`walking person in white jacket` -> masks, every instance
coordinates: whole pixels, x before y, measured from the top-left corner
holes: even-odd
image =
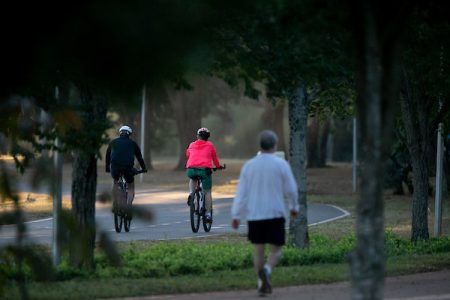
[[[288,207],[292,217],[297,216],[299,210],[297,185],[290,167],[288,163],[274,154],[276,150],[278,138],[273,131],[267,130],[260,133],[259,138],[261,153],[245,163],[241,170],[237,191],[232,207],[232,228],[237,229],[240,223],[241,217],[246,217],[248,224],[248,239],[254,246],[254,266],[258,276],[258,292],[261,296],[272,292],[270,281],[271,272],[280,259],[282,247],[285,243],[285,223],[287,216],[287,210],[285,202],[285,196],[288,201]],[[268,243],[270,252],[266,262],[264,260],[264,248]]]

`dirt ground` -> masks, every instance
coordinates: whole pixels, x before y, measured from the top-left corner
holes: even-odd
[[[246,299],[274,299],[295,300],[299,299],[308,300],[326,299],[343,300],[351,298],[351,287],[349,282],[342,282],[338,283],[294,286],[289,287],[275,288],[273,294],[267,296],[262,298],[257,296],[256,290],[235,291],[182,294],[140,297],[122,298],[121,300],[151,300],[168,299],[197,300],[210,299],[223,300]],[[391,300],[446,300],[450,299],[450,285],[448,285],[450,278],[450,270],[442,270],[442,271],[423,273],[386,278],[384,293],[384,299]],[[117,298],[109,300],[120,300]]]

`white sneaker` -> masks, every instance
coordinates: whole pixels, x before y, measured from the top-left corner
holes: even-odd
[[[258,292],[260,296],[263,296],[267,294],[271,294],[272,292],[272,288],[270,282],[270,274],[268,268],[264,268],[258,272]]]
[[[212,218],[211,213],[206,213],[205,216],[206,222],[212,222]]]

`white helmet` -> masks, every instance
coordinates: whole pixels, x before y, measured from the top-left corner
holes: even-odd
[[[119,129],[119,133],[121,133],[123,131],[127,132],[129,136],[131,133],[132,135],[132,130],[129,126],[125,125],[123,126]]]
[[[198,128],[197,134],[204,133],[205,133],[209,134],[211,132],[207,129],[209,128],[203,127],[199,129]]]
[[[197,130],[197,134],[201,139],[208,140],[208,139],[210,136],[210,132],[207,128],[203,127]]]

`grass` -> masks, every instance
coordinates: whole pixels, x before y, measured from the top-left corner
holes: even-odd
[[[103,254],[97,253],[96,257],[97,269],[91,273],[81,273],[63,264],[57,271],[57,280],[49,282],[36,282],[28,272],[29,290],[33,299],[80,299],[104,297],[124,297],[173,293],[181,293],[215,291],[235,289],[253,289],[255,282],[251,259],[252,247],[246,242],[236,239],[225,241],[205,241],[198,243],[189,241],[121,243],[119,248],[124,264],[119,268],[110,266]],[[346,255],[353,249],[355,241],[354,235],[350,235],[338,240],[334,240],[322,235],[314,234],[311,238],[311,246],[307,251],[286,246],[279,266],[274,270],[274,283],[276,287],[293,285],[337,282],[349,279],[349,267]],[[395,275],[437,270],[450,267],[450,238],[441,238],[415,244],[388,231],[386,235],[387,275]],[[4,299],[17,299],[17,287],[10,285],[5,290]]]
[[[81,273],[63,264],[56,274],[58,280],[50,282],[38,282],[29,276],[29,289],[33,299],[85,299],[109,297],[124,297],[173,293],[203,292],[236,289],[253,289],[255,284],[254,272],[251,266],[251,248],[243,235],[233,234],[198,240],[194,243],[187,241],[157,242],[144,241],[125,243],[116,243],[123,259],[123,266],[119,268],[110,267],[103,254],[96,253],[97,270],[93,273]],[[308,202],[330,204],[338,206],[350,212],[351,216],[332,222],[310,227],[311,250],[300,252],[296,249],[286,248],[280,266],[274,270],[274,286],[337,282],[349,279],[349,267],[346,257],[353,246],[356,215],[357,196],[342,187],[346,183],[336,182],[341,179],[338,168],[330,168],[323,171],[331,174],[328,179],[320,180],[325,175],[317,170],[309,170],[308,195]],[[450,267],[450,246],[448,237],[413,246],[409,242],[411,215],[411,196],[398,197],[385,193],[385,225],[387,232],[387,275],[396,275],[437,270]],[[142,188],[160,186],[164,188],[179,190],[185,189],[186,180],[184,172],[174,172],[166,166],[162,169],[150,172]],[[240,162],[227,162],[227,170],[216,175],[214,192],[231,194],[235,191]],[[30,218],[40,217],[51,212],[51,201],[46,200],[44,195],[37,203],[44,203],[41,207],[25,200],[39,196],[23,194],[22,202]],[[443,209],[443,235],[450,236],[450,208],[444,200]],[[5,299],[18,299],[17,289],[14,284],[6,287]],[[429,228],[432,229],[434,202],[430,197],[429,212]],[[193,259],[195,253],[205,256],[201,262]],[[102,181],[106,182],[110,179],[103,175]],[[2,280],[2,271],[0,267],[0,284]],[[49,248],[42,251],[49,254]]]

